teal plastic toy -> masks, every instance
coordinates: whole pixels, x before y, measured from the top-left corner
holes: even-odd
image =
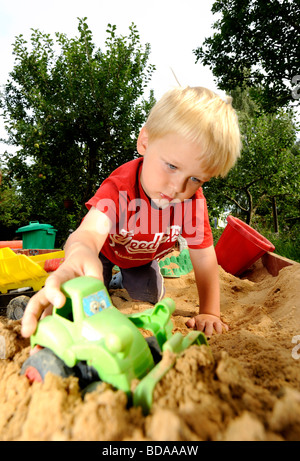
[[[177,257],[173,255],[169,258],[168,256],[159,262],[160,270],[163,277],[170,278],[177,278],[183,275],[185,275],[192,271],[193,269],[192,263],[190,259],[189,250],[184,248]],[[179,267],[168,267],[171,263],[175,264]]]
[[[85,385],[100,379],[125,392],[134,405],[142,407],[144,414],[148,413],[151,407],[153,391],[157,383],[172,366],[176,357],[165,365],[163,358],[163,351],[168,350],[174,354],[180,353],[192,344],[208,344],[205,336],[202,332],[192,331],[185,337],[179,333],[172,335],[173,326],[170,318],[175,308],[175,302],[169,298],[164,299],[152,308],[140,313],[124,315],[113,305],[103,282],[91,277],[78,277],[63,284],[61,289],[66,296],[66,304],[61,308],[53,308],[53,315],[46,317],[39,322],[37,329],[30,339],[32,347],[39,345],[44,348],[26,360],[21,371],[30,381],[42,381],[48,371],[64,376],[75,375]],[[142,335],[139,328],[146,329],[154,333],[149,342]],[[132,379],[141,380],[132,394],[131,389]],[[155,354],[159,358],[154,360]]]

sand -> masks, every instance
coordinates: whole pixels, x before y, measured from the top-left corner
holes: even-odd
[[[204,346],[192,346],[178,357],[174,366],[157,386],[154,392],[154,401],[150,415],[143,416],[140,408],[127,408],[126,395],[104,383],[94,392],[82,399],[76,378],[64,379],[48,374],[44,383],[31,384],[18,372],[29,353],[29,342],[20,336],[20,322],[0,318],[0,338],[4,336],[6,345],[5,358],[0,359],[0,441],[193,441],[300,441],[300,264],[281,269],[277,277],[273,277],[260,265],[244,279],[237,278],[220,270],[222,317],[230,326],[230,331],[221,335],[214,335],[209,339],[210,351]],[[178,278],[166,279],[166,295],[173,298],[177,306],[173,316],[174,330],[186,334],[188,330],[184,323],[198,311],[197,296],[193,273]],[[131,301],[125,290],[115,290],[112,295],[113,302],[124,313],[142,311],[151,305]]]

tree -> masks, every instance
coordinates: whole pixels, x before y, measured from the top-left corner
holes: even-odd
[[[19,182],[23,201],[36,219],[46,220],[59,229],[61,235],[65,236],[69,228],[77,224],[83,216],[84,204],[96,190],[105,177],[119,165],[134,158],[136,154],[136,138],[149,110],[154,102],[153,91],[146,101],[143,95],[155,68],[149,63],[150,45],[142,46],[135,24],[130,25],[128,37],[116,36],[116,26],[108,24],[105,50],[97,49],[94,42],[85,18],[78,21],[79,37],[68,39],[65,34],[56,33],[56,42],[48,35],[32,29],[31,48],[22,35],[16,38],[13,49],[15,65],[4,88],[1,106],[5,120],[9,143],[17,147],[16,153],[6,159],[11,177]],[[63,199],[71,199],[74,207],[68,212],[63,208]]]
[[[299,24],[300,10],[299,0],[218,0],[213,3],[212,12],[220,18],[212,25],[216,32],[211,37],[206,38],[202,46],[194,50],[196,61],[200,61],[205,65],[209,66],[217,80],[219,87],[228,92],[235,88],[255,88],[256,96],[268,112],[276,112],[277,108],[285,106],[293,102],[291,85],[299,83],[299,44],[300,28]]]
[[[225,179],[217,179],[208,184],[206,193],[208,200],[228,208],[233,208],[244,217],[247,223],[251,225],[260,218],[268,227],[272,226],[272,216],[274,232],[278,232],[279,228],[277,211],[279,205],[281,225],[285,223],[288,202],[296,204],[300,199],[300,154],[296,144],[296,129],[292,115],[289,111],[280,110],[275,114],[264,113],[251,98],[248,91],[236,90],[232,92],[235,106],[239,115],[240,126],[243,139],[243,147],[241,157]]]
[[[10,240],[14,237],[14,233],[17,228],[28,223],[29,215],[25,205],[24,205],[18,184],[14,180],[10,180],[8,171],[5,165],[0,158],[0,240]]]

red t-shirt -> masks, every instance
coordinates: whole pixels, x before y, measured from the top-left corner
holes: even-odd
[[[208,213],[205,199],[201,186],[192,198],[183,202],[172,204],[165,209],[158,209],[145,193],[141,185],[140,180],[143,158],[141,157],[125,164],[116,169],[101,185],[94,196],[86,204],[88,210],[93,206],[108,216],[113,224],[111,231],[102,248],[101,252],[113,263],[122,268],[136,267],[147,263],[155,259],[160,259],[172,249],[180,234],[186,239],[189,248],[193,249],[210,247],[213,243],[213,239],[208,217]]]

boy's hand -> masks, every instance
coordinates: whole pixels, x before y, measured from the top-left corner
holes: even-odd
[[[224,330],[228,332],[229,328],[228,325],[223,322],[220,318],[214,315],[208,314],[200,314],[190,319],[186,322],[186,326],[201,331],[207,335],[208,337],[212,336],[214,330],[217,334],[221,334]]]
[[[65,302],[65,296],[60,290],[61,285],[65,282],[79,276],[91,276],[103,280],[103,270],[101,262],[98,256],[101,249],[111,227],[111,223],[106,215],[92,207],[85,217],[78,229],[69,236],[65,246],[66,258],[63,264],[52,274],[46,279],[45,286],[37,293],[32,297],[27,305],[22,321],[22,335],[27,338],[34,333],[39,319],[51,314],[53,305],[58,308],[63,306]]]
[[[65,302],[65,297],[60,290],[60,285],[64,281],[55,275],[50,275],[47,279],[44,287],[31,298],[26,307],[22,320],[22,335],[25,337],[30,337],[35,332],[37,325],[39,319],[51,314],[53,305],[61,308]]]
[[[31,298],[26,307],[22,321],[22,335],[25,337],[29,337],[35,332],[39,319],[52,314],[53,304],[56,307],[62,307],[65,302],[65,296],[60,290],[60,286],[66,281],[82,275],[86,275],[93,276],[102,280],[102,266],[100,260],[95,256],[89,258],[89,262],[87,262],[87,258],[80,259],[79,255],[69,259],[78,259],[78,261],[85,261],[85,264],[80,265],[80,264],[73,265],[71,260],[65,262],[52,274],[46,279],[45,286]]]

